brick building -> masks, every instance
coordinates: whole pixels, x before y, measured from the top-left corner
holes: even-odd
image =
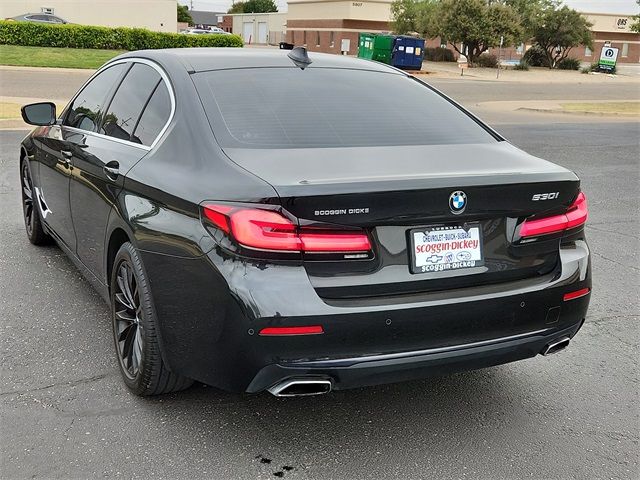
[[[360,32],[382,33],[391,31],[390,21],[391,17],[390,8],[392,0],[353,1],[337,0],[289,0],[286,22],[286,41],[296,45],[306,45],[309,50],[337,54],[344,50],[351,55],[356,55],[358,46],[358,36]],[[596,13],[582,13],[593,25],[594,43],[593,52],[584,46],[574,48],[570,55],[586,62],[594,62],[598,60],[602,48],[606,42],[610,42],[611,46],[619,48],[618,63],[640,63],[640,35],[631,31],[630,27],[633,21],[631,14]],[[528,46],[522,46],[518,48],[508,48],[502,50],[502,58],[508,60],[519,60]],[[440,39],[429,39],[426,45],[432,47],[440,45]],[[491,53],[497,54],[495,50]]]
[[[390,8],[392,0],[354,1],[336,0],[289,0],[288,7],[286,33],[287,42],[297,45],[306,45],[309,50],[330,53],[339,53],[345,50],[347,54],[356,55],[358,47],[358,36],[360,32],[370,32],[375,33],[386,32],[390,31]]]
[[[606,42],[610,42],[612,47],[619,48],[618,63],[636,63],[640,62],[640,34],[632,32],[630,27],[633,22],[632,15],[583,13],[583,14],[593,25],[592,30],[594,38],[593,52],[585,47],[579,47],[572,51],[572,56],[588,62],[594,62],[598,60],[602,49]]]

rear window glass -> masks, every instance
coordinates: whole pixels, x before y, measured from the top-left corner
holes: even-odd
[[[303,71],[297,68],[275,68],[243,69],[202,72],[195,75],[196,84],[217,138],[223,147],[271,148],[334,147],[487,143],[496,141],[489,133],[468,116],[439,95],[423,85],[403,75],[356,70],[316,68],[310,67]]]

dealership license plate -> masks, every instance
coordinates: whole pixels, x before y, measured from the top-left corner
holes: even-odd
[[[410,231],[411,249],[411,273],[418,273],[437,272],[477,267],[483,265],[481,227],[477,224],[461,227],[429,227]]]

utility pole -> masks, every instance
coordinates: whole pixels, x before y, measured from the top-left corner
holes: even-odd
[[[500,42],[498,54],[497,65],[497,72],[496,79],[500,78],[499,77],[500,71],[500,66],[502,53],[502,49],[504,41],[504,36],[501,36],[500,38]]]

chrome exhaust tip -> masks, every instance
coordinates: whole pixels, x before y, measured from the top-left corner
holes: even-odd
[[[570,337],[564,337],[557,340],[547,345],[541,352],[543,356],[548,356],[559,352],[565,349],[569,345],[570,341]]]
[[[268,389],[270,393],[277,397],[311,396],[325,394],[330,392],[332,388],[332,382],[327,379],[288,379],[273,386]]]

